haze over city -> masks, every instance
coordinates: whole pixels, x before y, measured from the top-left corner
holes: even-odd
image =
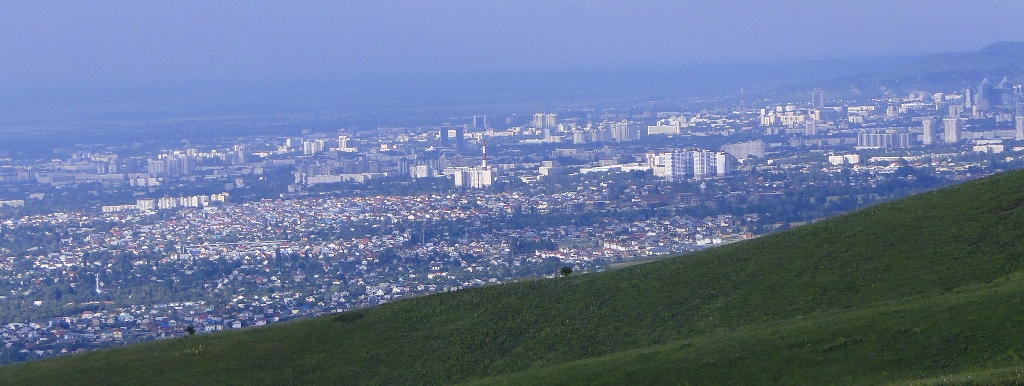
[[[1024,192],[1024,3],[1013,1],[718,1],[453,1],[352,2],[21,2],[0,4],[0,268],[0,383],[29,384],[449,384],[453,383],[776,384],[1005,383],[1022,380],[1024,285]]]
[[[108,1],[88,2],[14,2],[3,5],[0,39],[0,90],[7,90],[7,111],[87,105],[94,108],[96,101],[157,100],[189,103],[195,100],[264,98],[281,105],[296,99],[314,99],[327,104],[368,95],[398,100],[410,93],[429,100],[430,94],[467,95],[515,94],[538,98],[578,89],[585,95],[610,84],[617,94],[665,93],[694,86],[687,73],[698,71],[700,80],[713,77],[699,71],[711,65],[899,56],[975,50],[992,42],[1018,39],[1024,31],[1016,16],[1024,12],[1024,3],[1008,0],[964,3],[956,1],[777,1],[765,4],[736,1],[613,1],[505,2],[451,1],[313,2],[300,5],[270,2],[204,2],[140,3]],[[752,70],[745,66],[726,76],[742,78]],[[826,77],[841,75],[821,69],[833,63],[812,68]],[[878,63],[845,70],[878,70]]]

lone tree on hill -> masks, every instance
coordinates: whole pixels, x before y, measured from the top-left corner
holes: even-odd
[[[563,266],[560,270],[560,274],[562,277],[566,277],[570,276],[573,272],[572,268],[567,266]]]
[[[196,331],[194,327],[195,326],[190,325],[185,328],[185,332],[189,334],[187,335],[194,335]]]

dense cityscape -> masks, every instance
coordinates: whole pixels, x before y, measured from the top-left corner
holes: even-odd
[[[599,271],[757,237],[870,205],[1024,165],[1024,96],[1020,85],[984,80],[977,87],[859,100],[839,99],[815,88],[798,100],[692,108],[682,101],[676,111],[658,111],[641,104],[622,108],[568,108],[517,114],[453,117],[434,126],[349,128],[291,136],[254,136],[167,145],[158,153],[141,155],[132,149],[97,145],[76,147],[59,159],[5,158],[0,165],[0,337],[0,364],[140,341],[247,327],[376,305],[396,299],[519,280],[530,280]]]

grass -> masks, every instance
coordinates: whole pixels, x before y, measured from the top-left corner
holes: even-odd
[[[1020,310],[1024,303],[1024,279],[1016,278],[952,293],[908,301],[874,305],[854,310],[832,312],[699,335],[695,338],[566,363],[470,382],[475,385],[572,384],[600,385],[635,384],[829,384],[868,385],[902,382],[910,384],[941,384],[948,382],[1018,379],[1024,347],[1024,328],[1020,328]],[[972,373],[980,369],[1008,365],[1015,367]],[[934,377],[919,382],[917,377]]]
[[[509,284],[404,300],[361,311],[251,329],[138,344],[84,354],[0,367],[0,384],[446,384],[465,382],[496,383],[734,383],[861,384],[942,381],[943,377],[1010,374],[1024,350],[1024,310],[1015,295],[1024,292],[1024,172],[1012,172],[877,206],[782,233],[674,258],[598,273]]]

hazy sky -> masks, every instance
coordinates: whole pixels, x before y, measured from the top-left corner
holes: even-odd
[[[805,58],[825,58],[970,51],[999,40],[1024,40],[1024,0],[958,0],[762,1],[530,1],[327,1],[321,2],[199,1],[31,1],[0,2],[0,81],[9,84],[50,84],[71,81],[125,81],[220,77],[248,78],[400,72],[404,73],[522,68],[612,67]]]

